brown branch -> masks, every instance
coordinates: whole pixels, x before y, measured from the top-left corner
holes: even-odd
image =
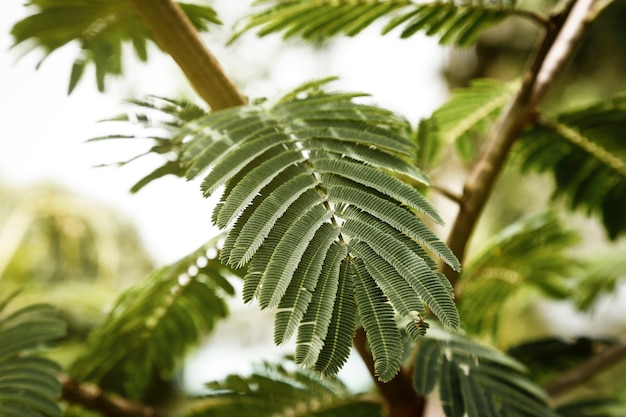
[[[424,411],[425,401],[423,397],[418,396],[412,387],[412,383],[410,375],[406,370],[401,369],[400,373],[393,379],[386,383],[381,382],[375,375],[374,362],[373,356],[368,348],[366,334],[363,328],[359,326],[353,340],[353,344],[366,365],[382,398],[383,408],[387,417],[421,417]]]
[[[201,98],[206,101],[213,110],[218,110],[230,107],[246,104],[247,100],[225,73],[219,63],[203,43],[193,25],[177,4],[171,0],[131,0],[134,7],[142,20],[151,32],[159,46],[175,60]]]
[[[80,405],[87,409],[99,412],[105,417],[168,417],[168,415],[161,412],[152,407],[140,404],[121,397],[110,395],[103,392],[97,385],[78,382],[65,375],[59,378],[62,384],[62,399],[70,403]]]
[[[626,342],[623,342],[607,348],[601,351],[589,360],[578,367],[571,370],[559,376],[546,386],[545,390],[551,397],[555,398],[563,395],[580,385],[587,382],[596,375],[604,371],[611,366],[618,362],[626,359]]]
[[[468,243],[496,182],[504,166],[512,146],[524,127],[534,119],[537,106],[553,83],[554,77],[562,67],[566,59],[572,55],[576,42],[572,42],[580,37],[587,26],[593,0],[579,0],[569,5],[564,12],[552,17],[554,24],[549,26],[541,43],[535,53],[518,93],[504,110],[487,139],[485,147],[478,162],[474,167],[464,188],[459,212],[454,223],[447,243],[462,264]],[[459,274],[444,264],[443,271],[454,286]]]

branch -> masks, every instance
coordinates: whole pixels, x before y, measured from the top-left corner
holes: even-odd
[[[498,177],[503,168],[512,146],[524,127],[534,119],[537,106],[553,83],[556,75],[567,58],[571,56],[578,40],[588,25],[589,19],[597,13],[593,8],[593,0],[579,0],[569,5],[563,13],[552,17],[554,24],[548,27],[542,42],[537,49],[525,76],[524,81],[517,94],[505,109],[487,139],[483,153],[474,167],[464,188],[459,212],[454,223],[447,243],[462,264],[468,243]],[[459,275],[445,264],[442,269],[454,287]]]
[[[59,378],[62,384],[62,399],[70,403],[80,405],[87,409],[97,411],[105,417],[168,417],[168,416],[152,407],[136,403],[124,398],[105,394],[97,385],[76,382],[68,376],[64,375]]]
[[[626,341],[605,349],[594,356],[588,361],[584,363],[580,366],[562,374],[546,386],[545,390],[553,398],[561,396],[565,394],[580,385],[587,382],[596,375],[602,372],[614,364],[622,360],[626,359]]]
[[[373,356],[369,350],[365,331],[362,327],[358,327],[352,343],[365,363],[382,398],[384,413],[386,417],[417,417],[422,416],[424,412],[425,400],[421,397],[413,390],[411,378],[407,371],[401,369],[400,373],[393,379],[386,383],[381,382],[375,375],[374,362]]]
[[[197,32],[187,17],[173,0],[131,0],[134,7],[142,20],[151,32],[159,46],[173,58],[182,70],[200,97],[208,103],[212,110],[218,110],[230,107],[246,104],[247,100],[228,77],[216,59],[204,45]]]

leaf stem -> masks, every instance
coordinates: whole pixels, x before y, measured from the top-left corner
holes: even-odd
[[[200,97],[208,103],[212,110],[218,110],[245,104],[247,100],[226,74],[218,62],[204,44],[190,21],[177,4],[171,0],[130,0],[142,20],[151,32],[159,46],[172,56]]]
[[[607,348],[601,351],[586,362],[575,368],[559,376],[546,386],[545,390],[553,398],[561,396],[580,385],[589,381],[594,376],[600,373],[616,363],[626,358],[626,342],[622,342],[613,346]]]

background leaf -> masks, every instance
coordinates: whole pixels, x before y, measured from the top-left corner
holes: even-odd
[[[35,9],[33,13],[15,24],[11,31],[16,45],[28,42],[44,51],[44,59],[53,52],[71,42],[79,42],[80,52],[73,63],[68,92],[72,93],[88,64],[95,65],[96,80],[99,91],[104,91],[106,78],[110,76],[119,76],[123,74],[122,56],[123,44],[130,43],[133,47],[138,58],[145,62],[147,58],[147,41],[152,40],[152,35],[135,13],[131,2],[126,0],[32,0],[27,4]],[[208,6],[179,3],[180,6],[195,27],[200,31],[207,31],[209,23],[216,24],[220,23],[215,12]]]
[[[252,15],[239,33],[255,28],[259,28],[257,34],[261,36],[281,31],[285,38],[298,36],[311,41],[323,40],[340,34],[355,36],[378,19],[390,15],[394,16],[383,30],[383,35],[397,27],[404,25],[400,37],[405,38],[410,37],[420,30],[430,36],[435,35],[440,36],[440,43],[445,44],[453,43],[462,46],[468,46],[474,43],[481,31],[497,23],[510,14],[513,9],[513,2],[492,2],[488,1],[475,3],[459,1],[420,3],[405,0],[401,1],[367,0],[291,0],[262,0],[255,3],[265,7],[261,11]]]
[[[155,379],[171,380],[185,355],[191,347],[196,346],[218,321],[229,314],[224,296],[233,295],[234,291],[227,279],[230,272],[215,259],[207,256],[207,252],[217,253],[214,240],[192,254],[169,266],[157,270],[148,277],[122,294],[111,311],[91,333],[85,350],[72,365],[70,373],[75,380],[96,382],[105,389],[125,395],[132,399],[143,400]]]
[[[8,417],[21,417],[25,416],[42,417],[58,417],[62,413],[57,401],[61,393],[61,382],[56,378],[61,369],[55,362],[35,355],[47,343],[65,335],[65,323],[53,316],[53,308],[46,304],[33,304],[8,313],[7,306],[15,294],[0,301],[0,415]]]
[[[525,132],[518,144],[517,151],[525,169],[531,169],[541,172],[550,172],[556,183],[554,195],[564,197],[569,203],[572,209],[583,208],[590,214],[599,215],[610,238],[615,239],[626,231],[626,186],[626,148],[623,144],[623,127],[626,123],[626,95],[622,94],[611,100],[607,100],[581,109],[563,113],[553,118],[540,118],[539,123]]]

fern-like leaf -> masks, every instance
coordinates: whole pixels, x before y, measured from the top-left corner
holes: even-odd
[[[605,296],[611,294],[617,289],[618,285],[626,279],[626,259],[622,248],[608,253],[593,254],[586,263],[583,273],[576,280],[576,293],[575,302],[579,309],[586,310],[591,310],[601,296]]]
[[[533,169],[543,172],[551,172],[556,182],[555,196],[564,196],[570,203],[572,208],[584,208],[591,214],[599,215],[610,238],[614,239],[626,232],[626,187],[626,148],[623,143],[623,128],[626,124],[626,95],[621,95],[613,99],[601,102],[582,109],[564,113],[552,119],[542,118],[536,126],[525,133],[519,143],[518,150],[525,169]]]
[[[434,112],[432,116],[432,121],[435,125],[440,139],[443,143],[450,144],[454,143],[458,152],[462,159],[469,160],[475,156],[478,146],[480,136],[486,133],[502,108],[512,96],[515,90],[515,85],[487,79],[473,80],[469,87],[454,90],[451,99]]]
[[[33,13],[15,24],[11,31],[16,45],[26,42],[32,42],[44,51],[44,59],[53,52],[71,42],[79,42],[80,51],[72,66],[69,87],[69,94],[73,91],[83,74],[86,67],[90,64],[94,64],[98,90],[104,91],[107,76],[120,76],[123,70],[122,59],[122,47],[125,42],[131,43],[140,61],[147,61],[147,41],[152,40],[151,34],[134,11],[131,3],[126,0],[70,0],[32,0],[28,4],[36,9]],[[180,3],[181,8],[199,31],[207,31],[209,23],[220,24],[216,14],[211,7]]]
[[[297,36],[314,41],[326,39],[341,34],[353,37],[380,18],[390,15],[394,16],[382,31],[386,33],[402,25],[401,38],[407,38],[422,30],[429,36],[438,35],[442,44],[453,44],[467,46],[474,43],[481,31],[499,22],[514,12],[513,2],[490,1],[478,2],[452,1],[422,3],[405,0],[399,1],[373,0],[262,0],[256,2],[265,8],[252,15],[240,33],[258,27],[258,35],[263,36],[271,33],[282,32],[285,38]]]
[[[566,280],[572,273],[577,263],[564,252],[580,240],[576,234],[562,228],[553,212],[546,212],[522,218],[501,231],[468,263],[461,277],[461,285],[464,296],[459,305],[459,309],[464,320],[466,330],[471,333],[497,338],[500,328],[499,324],[505,315],[507,303],[512,299],[524,288],[533,288],[543,294],[555,298],[563,298],[570,294]]]
[[[59,338],[65,334],[65,323],[54,317],[52,307],[44,304],[33,304],[9,313],[3,312],[15,294],[0,302],[0,372],[0,415],[8,417],[21,417],[25,416],[42,417],[58,417],[62,413],[57,401],[61,393],[61,384],[57,378],[60,368],[55,362],[34,355],[46,343]]]
[[[344,417],[382,417],[380,405],[350,394],[341,382],[333,378],[321,378],[316,374],[301,369],[290,371],[281,365],[266,363],[249,377],[230,375],[222,381],[211,382],[208,387],[214,391],[205,397],[193,401],[183,415],[191,417],[264,417],[289,415],[294,416],[310,416],[321,417],[325,416]]]
[[[88,340],[86,350],[72,365],[70,373],[76,379],[96,382],[102,387],[135,399],[140,399],[151,380],[156,376],[168,378],[175,372],[184,354],[212,329],[217,321],[227,316],[228,311],[224,296],[235,293],[227,278],[229,272],[215,259],[207,258],[207,251],[215,251],[215,242],[212,241],[195,252],[169,266],[157,270],[146,279],[123,293],[112,310],[92,332]]]
[[[177,100],[156,96],[150,96],[142,100],[129,100],[129,104],[137,108],[137,111],[131,111],[103,120],[103,122],[114,122],[131,123],[140,127],[143,133],[142,135],[128,134],[117,134],[91,138],[87,142],[98,142],[108,140],[149,140],[153,145],[145,152],[125,161],[115,163],[110,165],[123,166],[148,154],[157,154],[166,158],[165,163],[141,179],[131,187],[131,192],[136,193],[151,182],[166,175],[184,176],[185,171],[180,163],[181,143],[176,140],[175,133],[187,123],[206,114],[206,110],[188,100]]]
[[[459,321],[450,284],[436,272],[437,264],[428,254],[433,253],[458,270],[458,261],[444,243],[424,225],[418,214],[425,215],[437,223],[442,220],[431,204],[409,183],[429,184],[421,171],[408,162],[414,155],[405,122],[386,110],[351,102],[358,94],[342,93],[332,94],[321,91],[321,81],[291,93],[272,107],[248,106],[219,112],[196,120],[181,129],[176,136],[185,144],[180,163],[186,164],[188,178],[204,175],[202,188],[206,196],[224,186],[224,193],[212,219],[220,228],[230,227],[220,257],[223,263],[236,268],[248,265],[243,291],[246,302],[256,296],[262,308],[278,308],[275,326],[275,341],[282,344],[297,330],[296,362],[334,373],[343,363],[349,350],[349,338],[337,336],[337,325],[352,334],[356,312],[339,320],[337,310],[355,302],[358,311],[365,309],[372,314],[361,317],[367,322],[372,350],[377,352],[381,378],[388,379],[398,371],[400,357],[397,353],[396,333],[381,321],[382,309],[387,307],[403,316],[424,311],[425,302],[447,326],[458,327]],[[366,281],[355,282],[357,269]],[[345,265],[356,260],[360,266],[356,269]],[[335,298],[339,287],[339,297],[351,297],[347,300]],[[381,293],[374,298],[372,291]]]
[[[525,369],[520,363],[500,352],[486,346],[480,345],[467,338],[437,329],[431,329],[427,335],[420,340],[413,372],[413,380],[416,391],[422,395],[427,395],[438,385],[440,398],[447,417],[496,417],[504,415],[554,417],[558,416],[546,404],[547,397],[541,390],[524,376]]]

